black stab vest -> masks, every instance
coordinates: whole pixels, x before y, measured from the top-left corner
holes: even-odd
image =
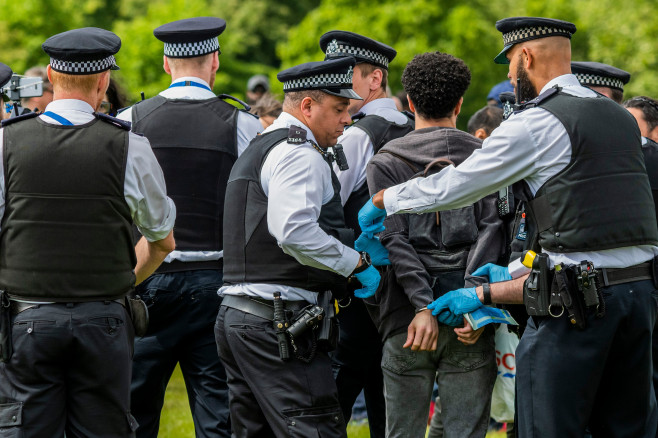
[[[654,201],[657,218],[658,216],[658,143],[657,143],[650,139],[646,139],[647,143],[642,146],[642,151],[644,156],[645,164]]]
[[[374,115],[368,115],[359,119],[347,129],[352,129],[359,128],[366,132],[373,145],[374,154],[376,154],[385,144],[394,139],[402,137],[410,132],[414,130],[415,124],[414,120],[408,117],[407,123],[401,125],[390,121],[380,116]],[[363,182],[362,186],[353,191],[346,202],[344,208],[346,225],[360,235],[361,230],[358,221],[358,212],[369,199],[370,195],[367,183]]]
[[[273,236],[269,232],[267,222],[267,211],[268,199],[264,192],[260,181],[261,169],[270,151],[288,138],[289,129],[278,129],[257,137],[249,146],[237,161],[231,172],[226,193],[226,207],[224,211],[224,280],[225,284],[252,283],[281,284],[317,292],[331,290],[336,298],[344,295],[346,287],[346,278],[333,272],[303,265],[291,256],[284,253]],[[340,183],[331,169],[334,195],[330,201],[322,206],[318,222],[323,230],[346,245],[352,247],[354,240],[354,233],[345,227],[343,212],[340,197]]]
[[[560,253],[596,251],[638,245],[658,245],[658,232],[652,195],[641,149],[640,133],[632,115],[610,99],[599,96],[595,98],[580,98],[554,90],[537,97],[534,104],[549,111],[563,124],[570,138],[572,150],[571,162],[564,169],[544,183],[527,205],[528,215],[536,227],[538,243],[543,249]]]
[[[238,109],[218,98],[202,100],[172,99],[157,96],[133,106],[133,131],[147,137],[163,171],[169,197],[174,201],[177,211],[175,232],[177,251],[219,251],[223,249],[223,218],[226,187],[231,169],[237,158],[237,129]],[[167,272],[197,269],[221,269],[221,264],[217,261],[188,263],[176,261],[160,265],[158,272]]]
[[[34,117],[5,125],[3,158],[6,193],[6,208],[0,230],[0,287],[15,297],[40,301],[73,302],[112,299],[124,296],[134,288],[136,259],[132,240],[132,215],[124,197],[124,183],[129,134],[125,127],[95,119],[87,124],[74,126],[50,125]]]

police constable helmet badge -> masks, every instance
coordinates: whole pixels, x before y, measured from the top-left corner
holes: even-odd
[[[353,68],[354,67],[350,66],[346,74],[346,76],[349,82],[352,82],[353,76]]]
[[[326,52],[327,56],[329,54],[333,54],[338,52],[338,43],[336,39],[333,39],[329,44],[327,47]]]

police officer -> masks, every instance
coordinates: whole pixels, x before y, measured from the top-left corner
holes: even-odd
[[[501,20],[496,25],[506,45],[495,61],[510,64],[509,73],[525,106],[494,131],[480,149],[458,167],[450,167],[427,179],[416,180],[382,191],[360,212],[360,224],[366,230],[377,225],[387,213],[435,211],[459,207],[522,178],[535,196],[529,201],[527,215],[534,231],[535,249],[549,256],[548,266],[526,283],[526,299],[550,299],[552,290],[559,301],[526,308],[537,316],[531,317],[518,349],[517,398],[519,436],[582,436],[588,423],[593,436],[655,437],[658,416],[651,384],[651,343],[658,297],[650,264],[658,252],[658,233],[648,179],[645,172],[640,145],[640,133],[633,118],[613,102],[580,85],[570,70],[570,38],[577,28],[571,23],[545,18],[518,17]],[[449,292],[430,306],[440,315],[462,314],[492,302],[521,302],[524,276],[516,280]],[[507,270],[490,270],[490,281],[511,278]],[[554,278],[559,289],[540,286]]]
[[[575,61],[571,63],[572,72],[576,77],[580,84],[606,96],[619,104],[623,102],[623,93],[624,87],[629,81],[631,77],[630,73],[610,65],[597,62],[579,62]]]
[[[379,282],[379,273],[370,263],[368,255],[351,249],[354,239],[353,231],[345,227],[340,196],[340,186],[329,162],[335,157],[330,150],[350,120],[347,110],[350,99],[361,99],[352,89],[353,58],[307,63],[279,72],[278,79],[282,82],[285,95],[282,114],[253,142],[235,164],[227,187],[224,235],[225,246],[223,299],[215,329],[219,353],[227,372],[230,392],[230,408],[234,433],[239,437],[274,436],[303,436],[346,437],[346,431],[327,352],[336,333],[327,335],[326,324],[319,324],[331,319],[334,306],[329,304],[328,291],[339,292],[347,277],[354,275],[364,287],[354,293],[359,297],[373,296]],[[292,329],[296,322],[320,312],[316,304],[322,308],[322,318],[314,320],[322,327],[298,332]],[[274,312],[278,304],[285,304],[285,311]],[[273,328],[275,317],[278,331]]]
[[[348,110],[354,122],[337,141],[344,149],[349,169],[341,171],[335,162],[334,169],[341,185],[341,200],[345,209],[345,220],[348,227],[360,232],[357,219],[358,209],[370,198],[366,178],[366,163],[389,141],[403,136],[414,129],[413,119],[398,111],[394,101],[386,96],[388,67],[398,53],[392,47],[356,33],[335,30],[325,33],[319,40],[326,59],[353,57],[356,61],[353,78],[353,89],[363,99],[351,100]],[[371,437],[384,437],[385,411],[381,365],[382,346],[376,327],[372,322],[364,305],[360,300],[353,300],[338,313],[340,324],[340,334],[338,347],[332,358],[337,371],[336,378],[339,396],[345,419],[349,421],[356,397],[363,389],[365,397]]]
[[[125,304],[125,296],[152,273],[174,247],[172,230],[175,218],[175,204],[166,196],[164,178],[147,140],[129,132],[129,125],[97,112],[108,86],[111,70],[117,70],[114,57],[122,43],[114,33],[96,27],[68,31],[49,38],[42,46],[51,59],[47,74],[54,88],[54,99],[41,115],[33,113],[3,122],[2,138],[4,178],[0,179],[0,288],[3,292],[3,310],[11,310],[4,321],[13,328],[13,356],[0,366],[0,427],[4,434],[27,437],[67,437],[132,437],[137,425],[130,412],[129,397],[134,333]],[[133,248],[132,221],[144,236]],[[5,353],[10,344],[3,344]]]
[[[154,97],[139,103],[126,112],[133,123],[133,131],[147,137],[162,168],[170,195],[178,207],[177,234],[177,250],[170,254],[157,272],[141,285],[138,292],[148,303],[151,320],[149,331],[145,336],[136,340],[132,389],[133,414],[140,424],[137,437],[156,437],[167,384],[175,367],[179,363],[186,385],[197,437],[230,437],[230,427],[226,376],[216,350],[213,328],[221,299],[216,293],[222,283],[222,239],[224,199],[228,177],[234,162],[261,128],[257,118],[227,103],[211,91],[219,64],[218,36],[225,30],[226,23],[222,18],[198,17],[175,21],[154,29],[154,36],[164,42],[164,69],[173,78],[170,87]]]

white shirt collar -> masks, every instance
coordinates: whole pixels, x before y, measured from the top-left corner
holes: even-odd
[[[59,99],[51,102],[46,106],[45,111],[50,111],[56,113],[60,111],[78,111],[88,113],[90,114],[94,112],[94,110],[90,104],[84,101],[76,99]]]
[[[189,77],[182,77],[172,81],[172,84],[176,83],[189,81],[192,82],[196,82],[206,86],[209,88],[211,88],[209,84],[204,80],[200,78],[191,76]]]
[[[311,140],[317,143],[317,142],[311,130],[303,123],[298,119],[289,113],[283,111],[279,116],[262,134],[278,129],[284,128],[288,128],[293,125],[300,127],[306,130],[307,134],[307,140]]]
[[[556,85],[562,88],[569,87],[575,87],[584,88],[579,82],[575,75],[571,74],[565,74],[552,79],[541,89],[540,94],[552,87]]]
[[[379,110],[384,109],[388,109],[392,110],[397,111],[396,105],[393,99],[389,98],[379,98],[365,104],[359,111],[367,115],[372,114],[376,114]]]

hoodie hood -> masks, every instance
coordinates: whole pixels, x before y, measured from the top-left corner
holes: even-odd
[[[438,158],[447,158],[457,165],[461,164],[476,149],[481,147],[482,141],[471,135],[455,128],[441,127],[431,127],[413,131],[403,137],[390,141],[381,150],[393,153],[424,168],[428,164]]]

